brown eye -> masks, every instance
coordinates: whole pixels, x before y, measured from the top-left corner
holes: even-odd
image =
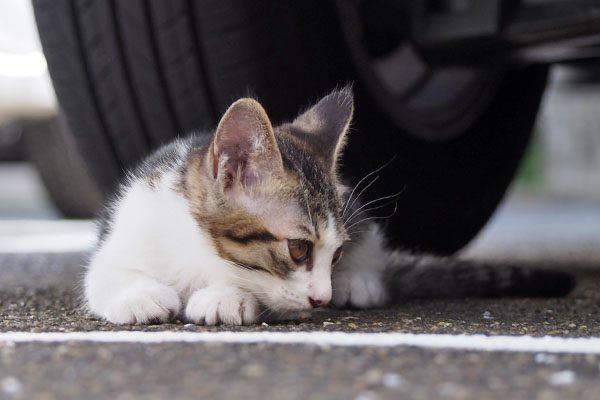
[[[342,247],[340,246],[335,252],[332,259],[332,264],[338,263],[337,262],[341,256],[342,252]]]
[[[295,240],[288,240],[288,247],[291,258],[297,263],[301,263],[307,260],[309,256],[310,250],[312,244],[308,241],[297,239]]]

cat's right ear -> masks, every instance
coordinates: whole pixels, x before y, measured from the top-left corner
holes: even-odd
[[[219,123],[210,151],[210,166],[212,170],[213,178],[222,181],[225,189],[240,183],[245,189],[254,186],[265,179],[271,174],[283,170],[283,163],[275,139],[271,123],[263,107],[255,99],[245,98],[234,102],[225,113]]]
[[[329,171],[336,172],[336,163],[340,156],[345,143],[345,138],[352,119],[354,108],[353,94],[351,86],[347,86],[341,89],[334,91],[322,99],[318,103],[295,119],[291,125],[297,129],[291,132],[311,148],[312,153],[317,155]]]

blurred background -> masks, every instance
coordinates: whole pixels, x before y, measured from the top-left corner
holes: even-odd
[[[578,264],[600,259],[600,64],[554,64],[549,71],[548,81],[531,140],[518,172],[503,201],[486,227],[462,253],[464,257],[534,261],[555,261],[563,257]],[[44,155],[53,148],[47,142],[56,136],[57,123],[61,118],[38,35],[32,7],[28,1],[6,0],[0,2],[0,252],[73,251],[90,249],[94,242],[94,225],[89,219],[66,221],[56,202],[65,201],[65,194],[52,192],[58,178],[72,173]],[[67,205],[80,202],[98,203],[97,195],[90,192],[91,199],[67,199]],[[79,185],[75,179],[70,185]]]

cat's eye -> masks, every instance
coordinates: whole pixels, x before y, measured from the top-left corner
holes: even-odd
[[[338,261],[342,254],[342,247],[340,246],[335,252],[332,259],[332,264],[334,264]]]
[[[297,263],[301,263],[305,261],[309,258],[312,245],[312,243],[308,241],[299,239],[292,239],[288,241],[288,247],[291,258]]]

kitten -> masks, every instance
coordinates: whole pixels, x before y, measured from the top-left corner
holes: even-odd
[[[351,90],[347,88],[332,93],[290,123],[273,128],[265,111],[257,101],[247,98],[236,101],[224,114],[213,135],[192,136],[159,149],[129,176],[109,210],[102,232],[100,244],[87,269],[84,284],[87,306],[93,314],[115,323],[166,321],[183,310],[184,316],[197,324],[253,324],[265,310],[277,314],[325,306],[330,302],[365,307],[381,305],[387,300],[380,273],[387,263],[378,231],[374,228],[359,242],[350,242],[342,217],[347,189],[338,179],[336,167],[352,117],[353,101]],[[338,282],[332,291],[332,271],[335,267],[341,270],[333,275]]]
[[[342,184],[337,173],[337,161],[343,149],[353,112],[353,95],[348,87],[330,94],[290,123],[273,127],[265,111],[257,101],[247,98],[236,101],[226,112],[212,135],[191,136],[161,148],[147,159],[128,178],[110,207],[103,223],[99,247],[92,257],[84,279],[84,296],[90,312],[113,323],[133,323],[164,322],[181,313],[188,320],[206,325],[225,324],[237,325],[254,323],[273,314],[277,316],[332,304],[339,307],[371,308],[381,306],[391,299],[441,295],[446,296],[524,294],[547,282],[550,290],[569,290],[573,283],[562,275],[522,274],[519,269],[468,268],[463,264],[387,251],[382,233],[372,220],[364,218],[365,208],[359,204],[354,193]],[[533,294],[548,295],[553,293],[542,290]]]

